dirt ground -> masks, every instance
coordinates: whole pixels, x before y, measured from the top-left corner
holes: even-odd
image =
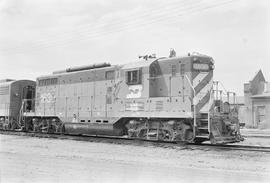
[[[214,150],[209,149],[205,150],[201,150],[187,149],[183,147],[175,148],[168,148],[152,146],[145,146],[87,142],[67,140],[52,139],[28,137],[24,136],[0,135],[0,167],[1,183],[12,182],[26,183],[31,182],[130,182],[214,182],[270,182],[270,154],[261,152],[234,151]]]

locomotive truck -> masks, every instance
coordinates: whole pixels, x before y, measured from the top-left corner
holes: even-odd
[[[229,106],[229,103],[215,98],[213,83],[214,60],[209,56],[198,54],[188,54],[187,56],[166,58],[145,57],[141,60],[123,65],[111,65],[107,63],[96,64],[87,66],[69,68],[60,71],[56,71],[49,75],[37,77],[36,82],[22,80],[1,82],[0,87],[0,117],[2,128],[6,129],[30,131],[46,133],[55,133],[106,136],[120,136],[126,138],[133,138],[149,140],[202,143],[209,140],[213,143],[230,143],[240,141],[239,122]],[[12,90],[14,84],[21,85],[20,90]],[[10,104],[16,99],[16,103]]]

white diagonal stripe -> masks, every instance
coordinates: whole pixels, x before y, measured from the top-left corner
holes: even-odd
[[[200,111],[202,112],[206,112],[210,111],[210,109],[214,101],[213,98],[213,97],[212,95],[211,97],[212,93],[210,93],[210,97],[209,101],[202,107]]]
[[[195,101],[193,102],[196,106],[198,104],[200,100],[202,100],[203,97],[207,95],[210,91],[213,85],[213,79],[212,77],[208,84],[205,85],[204,88],[199,91],[199,93],[195,96],[193,100]]]
[[[208,72],[200,72],[193,80],[193,87],[196,88],[194,87],[198,86],[198,84],[210,73]]]

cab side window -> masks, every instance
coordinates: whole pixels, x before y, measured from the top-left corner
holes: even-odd
[[[139,70],[133,70],[131,71],[126,71],[126,82],[128,85],[141,84],[141,71]]]

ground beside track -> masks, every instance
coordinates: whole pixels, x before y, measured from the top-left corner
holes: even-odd
[[[270,154],[261,152],[233,151],[224,151],[196,150],[181,148],[176,149],[151,146],[138,146],[118,144],[101,143],[54,139],[26,137],[28,136],[0,135],[0,167],[1,183],[10,182],[268,182],[270,169]]]
[[[262,129],[264,130],[256,129],[249,129],[245,128],[240,130],[241,131],[241,135],[246,139],[243,141],[235,144],[243,145],[260,146],[270,147],[270,130],[268,129]]]
[[[257,137],[270,138],[270,129],[254,129],[242,128],[244,129],[240,129],[240,131],[243,136],[250,137]]]
[[[233,143],[236,145],[242,145],[255,146],[259,146],[270,147],[270,138],[268,137],[264,138],[266,137],[258,137],[248,136],[244,136],[244,141],[242,141],[238,143]]]

